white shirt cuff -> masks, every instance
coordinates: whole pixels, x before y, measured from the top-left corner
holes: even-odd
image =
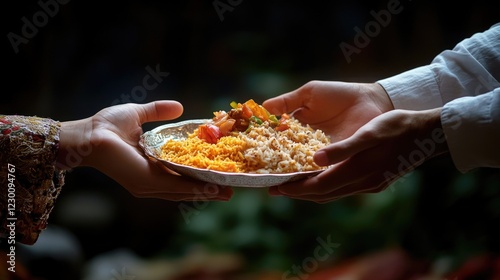
[[[449,150],[453,161],[457,169],[464,173],[476,168],[483,167],[491,167],[500,168],[500,87],[492,92],[487,93],[476,97],[465,97],[456,99],[448,103],[443,107],[441,115],[441,121],[447,140]]]
[[[436,80],[430,66],[422,66],[382,80],[377,81],[387,92],[395,108],[395,109],[418,110],[423,110],[436,108],[442,106],[442,101]]]

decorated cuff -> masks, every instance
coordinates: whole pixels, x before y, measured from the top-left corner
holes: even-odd
[[[64,183],[65,172],[56,168],[56,160],[59,144],[60,122],[46,118],[19,116],[6,116],[0,115],[0,161],[1,165],[0,172],[0,222],[0,238],[7,238],[10,244],[17,241],[29,245],[35,243],[41,231],[46,228],[49,215]]]

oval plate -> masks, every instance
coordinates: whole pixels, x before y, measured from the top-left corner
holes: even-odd
[[[236,187],[268,187],[314,176],[322,172],[323,170],[301,172],[287,173],[259,174],[255,173],[238,173],[217,171],[198,168],[174,163],[160,158],[161,152],[161,148],[165,142],[171,139],[176,140],[181,140],[186,139],[199,125],[212,121],[209,119],[198,119],[194,120],[189,120],[160,126],[141,135],[139,145],[144,151],[146,155],[150,160],[159,162],[168,168],[182,175],[188,176],[199,180],[220,185]]]

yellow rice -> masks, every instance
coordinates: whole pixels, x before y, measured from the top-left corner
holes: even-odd
[[[330,143],[330,139],[320,130],[314,130],[309,125],[304,126],[293,117],[288,123],[289,128],[280,132],[275,130],[266,122],[259,126],[252,127],[249,132],[235,132],[231,135],[220,138],[216,144],[211,144],[197,138],[197,129],[184,140],[169,140],[162,148],[161,158],[180,164],[206,169],[230,172],[261,173],[284,173],[315,170],[323,168],[316,165],[313,160],[313,154]]]

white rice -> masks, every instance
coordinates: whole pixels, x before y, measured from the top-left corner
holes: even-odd
[[[298,120],[291,118],[288,122],[289,128],[283,131],[276,131],[266,122],[259,126],[253,126],[248,133],[242,132],[238,133],[237,137],[247,142],[248,148],[243,152],[247,165],[248,172],[263,173],[285,173],[318,170],[323,168],[314,163],[313,156],[316,151],[326,146],[330,143],[330,138],[324,134],[322,130],[314,130],[308,125],[302,125]]]

